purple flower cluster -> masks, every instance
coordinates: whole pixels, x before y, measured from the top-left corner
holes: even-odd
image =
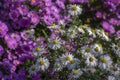
[[[97,19],[101,19],[102,22],[101,23],[102,26],[105,31],[109,32],[109,34],[111,34],[115,33],[116,29],[115,31],[116,28],[113,26],[120,26],[120,9],[119,11],[120,0],[102,0],[101,2],[102,4],[100,8],[98,9],[97,7],[96,11],[96,15],[95,13]],[[102,6],[104,9],[105,10],[100,10],[101,8]]]
[[[79,59],[73,57],[77,53],[81,53],[74,57],[77,57],[82,59],[84,55],[91,59],[87,59],[86,63],[91,64],[95,59],[95,61],[92,66],[97,64],[97,60],[94,58],[93,53],[103,53],[102,47],[99,43],[99,39],[96,38],[102,38],[100,39],[107,42],[105,44],[110,41],[109,36],[106,32],[110,34],[116,34],[119,39],[120,37],[120,30],[117,29],[120,24],[120,0],[101,0],[100,7],[98,6],[94,8],[92,8],[91,3],[95,3],[90,0],[35,0],[1,0],[0,3],[0,68],[0,80],[35,80],[40,80],[41,77],[44,77],[44,75],[48,74],[48,77],[53,77],[53,76],[58,80],[58,76],[54,75],[56,71],[60,71],[65,68],[66,68],[70,69],[69,64],[71,67],[73,72],[70,75],[70,80],[74,78],[78,78],[82,73],[80,69],[76,70],[73,69],[75,69],[82,66],[78,66],[80,63]],[[90,20],[96,20],[100,21],[98,25],[103,26],[101,27],[105,30],[94,28],[96,29],[87,26],[89,25],[85,25],[86,23],[86,19],[82,19],[85,15],[87,11],[93,13],[94,17],[90,18]],[[98,42],[97,44],[90,46],[84,46],[87,44],[91,44],[91,42]],[[64,56],[64,54],[60,57],[55,60],[55,58],[59,56],[58,53],[63,54],[61,53],[66,53]],[[104,60],[105,59],[101,60],[104,63],[108,61]],[[48,80],[48,78],[43,78],[44,80]],[[89,11],[85,9],[89,7]],[[118,49],[117,54],[120,54]],[[89,55],[85,53],[90,53],[90,55]],[[50,67],[50,70],[46,70],[49,68]],[[89,17],[88,19],[88,24],[89,22]],[[83,24],[82,22],[81,20],[83,20]],[[52,71],[51,69],[52,67],[53,69]],[[84,4],[83,6],[81,5]],[[96,41],[93,40],[95,39]],[[75,54],[70,54],[73,53]],[[80,55],[83,54],[82,56]],[[54,68],[53,66],[54,63]]]

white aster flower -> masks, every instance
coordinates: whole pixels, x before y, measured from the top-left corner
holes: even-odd
[[[54,24],[52,24],[49,26],[47,27],[50,29],[56,29],[60,28],[60,26],[53,23]]]
[[[96,69],[92,67],[88,68],[85,68],[82,70],[90,75],[95,73]]]
[[[84,45],[83,48],[82,46],[80,51],[84,56],[85,57],[91,53],[91,47],[87,45]]]
[[[111,56],[105,55],[104,55],[100,57],[99,68],[103,69],[107,69],[107,71],[110,67],[112,63],[112,61],[110,57]]]
[[[110,40],[107,33],[105,33],[105,31],[100,29],[96,29],[96,34],[104,40],[109,41],[110,41]]]
[[[117,54],[120,58],[120,47],[118,45],[112,44],[112,49],[116,55]]]
[[[82,13],[82,9],[80,5],[73,4],[75,5],[70,5],[68,6],[69,10],[68,9],[69,14],[74,15],[72,16],[78,15]]]
[[[86,56],[86,61],[84,62],[88,65],[86,66],[93,67],[97,65],[97,59],[93,56],[95,55],[91,54]]]
[[[44,58],[41,58],[37,59],[37,60],[36,64],[39,70],[46,71],[44,70],[48,69],[50,63],[49,63],[48,59]]]
[[[95,30],[89,27],[87,28],[86,29],[88,33],[90,37],[91,35],[94,39],[96,37]]]
[[[57,59],[54,65],[54,71],[61,71],[63,68],[63,66],[60,60],[58,59]]]
[[[68,29],[67,36],[71,38],[75,38],[77,33],[76,28],[69,27],[71,28]]]
[[[83,35],[85,32],[82,26],[79,26],[78,28],[78,32],[82,33]]]
[[[32,65],[29,69],[28,73],[29,71],[29,74],[33,75],[31,74],[35,74],[39,71],[36,65]]]
[[[120,68],[117,64],[113,66],[112,67],[110,70],[111,74],[115,76],[119,76],[120,72]]]
[[[113,76],[108,76],[108,80],[115,80],[117,79]]]
[[[93,45],[92,48],[92,53],[93,53],[97,56],[103,53],[102,44],[97,44],[97,43]]]
[[[65,66],[69,64],[71,61],[72,59],[73,61],[74,56],[72,54],[68,53],[64,54],[62,54],[61,58],[60,56],[60,60],[61,60],[63,65]]]
[[[49,39],[49,45],[48,46],[53,49],[56,50],[60,48],[61,46],[61,39],[57,37],[54,39]]]
[[[80,60],[76,58],[73,58],[67,66],[67,67],[69,70],[74,69],[80,64]]]
[[[74,70],[76,69],[73,69],[69,76],[68,76],[70,80],[74,80],[80,77],[83,73],[80,69]]]
[[[26,37],[25,35],[26,39],[31,38],[34,36],[35,32],[35,30],[33,29],[28,30],[26,32]]]
[[[37,57],[41,56],[44,52],[45,50],[43,46],[39,46],[37,47],[36,47],[33,53],[34,56]]]

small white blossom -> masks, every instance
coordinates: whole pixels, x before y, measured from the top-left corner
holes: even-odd
[[[72,16],[78,15],[82,13],[82,9],[80,5],[73,4],[75,5],[70,5],[68,6],[69,10],[68,9],[69,14],[74,15]]]
[[[46,71],[44,70],[48,69],[50,63],[49,63],[48,59],[44,58],[41,58],[37,59],[36,65],[37,65],[39,70]]]
[[[75,70],[77,69],[73,69],[69,76],[69,78],[70,80],[74,80],[80,77],[83,73],[80,69]]]

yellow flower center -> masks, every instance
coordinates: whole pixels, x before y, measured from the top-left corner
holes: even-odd
[[[26,31],[27,36],[29,33],[30,35],[30,31]]]
[[[76,11],[78,9],[76,8],[78,7],[74,6],[73,5],[72,10]]]
[[[101,47],[102,47],[102,44],[99,43],[98,45]]]
[[[92,58],[91,56],[89,59],[90,62],[93,62],[94,60],[93,56]]]
[[[38,46],[36,49],[37,52],[41,51],[41,50]]]
[[[90,30],[92,31],[90,32],[95,33],[95,30],[93,29]]]
[[[40,65],[44,65],[44,61],[40,61],[39,63]]]
[[[52,27],[56,26],[56,24],[51,24]]]
[[[60,64],[56,64],[56,67],[59,68],[60,66]]]
[[[117,50],[120,48],[117,46],[113,47]]]
[[[53,44],[58,44],[58,42],[59,41],[55,40],[54,39]]]
[[[35,71],[35,67],[32,67],[32,71]]]
[[[108,36],[110,34],[108,32],[104,32],[106,33],[104,34]]]
[[[65,60],[66,58],[66,61],[70,61],[71,60],[69,56],[66,56]]]
[[[118,68],[114,67],[116,68],[113,68],[114,71],[118,71]]]
[[[94,49],[97,53],[99,50],[99,48],[97,47]]]
[[[73,75],[77,75],[78,74],[78,70],[74,70],[72,71]]]
[[[72,64],[76,63],[75,62],[75,60],[73,59],[69,62]]]
[[[90,52],[90,48],[86,48],[85,52]]]
[[[108,61],[104,58],[102,58],[101,61],[102,63],[106,63]]]
[[[92,74],[95,72],[93,70],[89,70],[89,73]]]
[[[69,33],[74,34],[76,32],[73,30]]]

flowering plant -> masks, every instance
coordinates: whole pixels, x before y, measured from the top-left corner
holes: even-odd
[[[120,0],[1,0],[0,3],[0,80],[120,80],[120,27],[119,29],[120,23]]]

